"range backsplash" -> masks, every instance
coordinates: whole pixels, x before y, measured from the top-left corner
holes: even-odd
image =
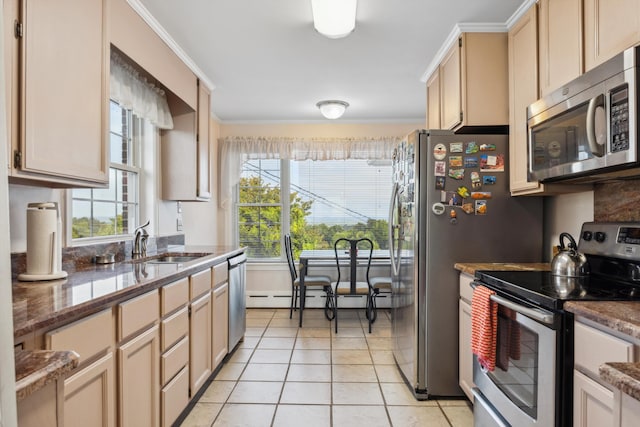
[[[595,184],[594,189],[594,221],[601,222],[636,221],[640,221],[640,179],[624,180],[599,184]]]
[[[79,268],[94,264],[95,255],[111,254],[115,254],[115,262],[120,262],[131,258],[131,254],[133,247],[133,239],[122,241],[62,248],[62,269],[70,273]],[[147,243],[147,253],[150,254],[167,251],[170,246],[183,246],[185,239],[183,234],[169,236],[149,237]],[[26,271],[26,253],[11,253],[12,278],[15,279],[17,275]]]

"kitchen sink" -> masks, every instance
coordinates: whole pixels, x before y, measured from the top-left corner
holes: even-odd
[[[168,264],[184,263],[194,261],[206,256],[211,255],[210,253],[166,253],[159,255],[153,255],[148,257],[142,258],[133,259],[127,262],[136,263]]]

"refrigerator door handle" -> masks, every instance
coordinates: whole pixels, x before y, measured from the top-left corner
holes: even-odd
[[[389,215],[389,245],[390,257],[393,275],[396,276],[399,274],[399,262],[400,260],[396,258],[395,254],[395,250],[394,243],[397,240],[394,238],[396,229],[399,231],[400,225],[394,223],[394,213],[397,206],[398,198],[399,187],[398,183],[394,183],[391,197]]]

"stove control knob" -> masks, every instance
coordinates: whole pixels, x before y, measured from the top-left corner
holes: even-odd
[[[582,235],[583,240],[587,241],[591,241],[593,237],[593,233],[590,231],[584,231]]]
[[[596,232],[595,235],[595,240],[600,243],[604,242],[606,239],[606,234],[603,232]]]
[[[632,264],[628,265],[628,274],[629,278],[633,281],[640,281],[640,265],[636,264]]]

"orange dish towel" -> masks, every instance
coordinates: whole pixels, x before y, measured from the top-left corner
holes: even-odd
[[[490,372],[495,369],[496,359],[497,316],[498,309],[497,304],[490,299],[495,292],[483,286],[477,286],[474,290],[472,299],[471,312],[472,331],[471,342],[472,352],[477,355],[480,366]]]

